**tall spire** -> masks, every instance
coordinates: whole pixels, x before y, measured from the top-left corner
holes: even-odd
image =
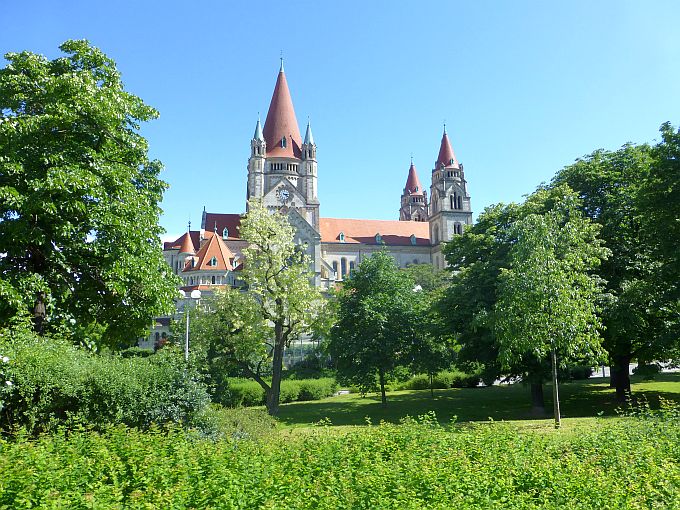
[[[415,166],[411,158],[411,162],[406,183],[404,190],[404,194],[415,195],[423,195],[423,189],[420,183]]]
[[[253,138],[257,141],[264,141],[259,115],[258,113],[258,118],[255,130],[254,136]]]
[[[283,61],[279,72],[264,126],[263,133],[267,146],[267,157],[288,157],[301,158],[301,138],[289,89],[283,67]]]
[[[459,166],[446,131],[446,126],[444,123],[444,130],[442,138],[438,157],[435,165],[435,169],[436,169],[442,166],[449,167],[454,167],[458,168]]]
[[[303,143],[305,144],[314,145],[314,141],[311,128],[311,124],[309,120],[308,121],[306,131],[305,138]]]

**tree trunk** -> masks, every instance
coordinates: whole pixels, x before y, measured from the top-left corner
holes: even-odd
[[[552,377],[553,391],[553,397],[554,413],[555,427],[556,429],[560,428],[561,424],[560,408],[559,401],[558,383],[557,374],[557,363],[556,350],[553,348],[551,351]]]
[[[266,404],[268,413],[273,416],[278,415],[279,410],[280,392],[282,372],[283,353],[284,349],[283,342],[276,341],[273,354],[272,380],[270,389],[267,395],[267,400]]]
[[[430,383],[431,397],[434,398],[433,385],[433,375],[434,374],[430,373]]]
[[[613,357],[613,364],[610,368],[613,380],[616,390],[616,402],[623,403],[627,402],[631,395],[631,387],[629,371],[629,367],[631,359],[631,355],[617,355]]]
[[[43,329],[43,324],[46,316],[45,293],[39,292],[36,297],[33,313],[33,328],[35,333],[41,334]]]
[[[531,390],[532,407],[531,414],[533,416],[537,416],[543,417],[545,414],[545,404],[544,399],[543,386],[542,382],[532,382],[530,386]]]
[[[381,395],[382,407],[386,407],[387,402],[386,398],[385,383],[386,385],[385,378],[385,374],[383,370],[384,369],[380,369],[379,374],[380,385],[381,391]]]
[[[614,388],[616,388],[616,373],[614,369],[614,364],[612,356],[610,354],[609,358],[610,376],[609,387],[613,389]]]

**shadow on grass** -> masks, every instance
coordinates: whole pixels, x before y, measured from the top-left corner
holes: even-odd
[[[441,424],[448,424],[455,415],[458,422],[496,420],[533,420],[540,418],[530,413],[530,388],[521,384],[514,385],[459,389],[436,390],[432,399],[429,390],[417,391],[399,391],[389,393],[387,407],[382,406],[378,396],[345,395],[314,402],[301,402],[282,405],[278,420],[288,426],[308,426],[325,418],[329,418],[333,425],[365,425],[367,417],[374,425],[382,421],[397,423],[406,416],[416,417],[433,410]],[[613,390],[609,388],[608,380],[595,378],[590,380],[560,384],[560,400],[562,416],[566,418],[615,415],[619,405],[615,402]],[[633,391],[635,399],[646,401],[652,409],[659,407],[659,397],[680,403],[680,374],[664,374],[650,382],[634,381]],[[550,384],[544,387],[547,417],[552,416],[552,390]]]

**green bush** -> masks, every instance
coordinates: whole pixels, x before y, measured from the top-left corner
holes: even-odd
[[[633,373],[640,376],[645,380],[651,380],[655,378],[661,371],[661,365],[654,363],[649,364],[640,364],[633,369]]]
[[[225,408],[214,404],[207,407],[199,416],[197,422],[201,436],[215,440],[228,439],[261,439],[270,435],[275,431],[277,421],[263,409],[241,408]]]
[[[286,403],[300,401],[318,400],[333,395],[337,389],[337,384],[334,378],[323,378],[320,379],[283,380],[281,384],[280,403]],[[256,382],[251,380],[234,378],[229,380],[228,394],[222,399],[228,407],[245,407],[265,405],[265,393],[262,387]]]
[[[175,427],[143,431],[114,427],[99,433],[87,432],[61,433],[30,440],[22,436],[11,442],[0,440],[0,508],[280,508],[303,509],[378,508],[382,509],[595,508],[676,508],[680,497],[680,465],[677,461],[680,429],[677,419],[621,418],[597,420],[576,432],[532,430],[501,423],[446,429],[438,426],[436,419],[405,420],[403,425],[384,425],[356,428],[339,434],[330,427],[320,427],[310,434],[265,434],[264,440],[244,440],[239,431],[269,429],[265,415],[253,416],[249,410],[230,410],[224,416],[225,439],[204,439]]]
[[[125,358],[112,355],[97,355],[62,340],[51,338],[37,338],[30,336],[4,345],[3,350],[9,358],[13,385],[9,395],[5,395],[6,407],[0,418],[0,426],[5,433],[22,426],[32,433],[50,430],[59,425],[71,426],[80,424],[101,429],[107,424],[120,423],[136,427],[147,427],[153,423],[178,422],[192,424],[195,416],[209,401],[205,387],[198,382],[196,373],[185,367],[181,354],[173,349],[165,349],[154,356]]]
[[[476,387],[481,379],[478,373],[472,374],[468,374],[458,371],[443,371],[436,374],[432,380],[432,387],[436,389],[461,388],[470,387]],[[398,389],[415,390],[421,390],[430,389],[430,377],[426,374],[420,374],[413,377],[404,383],[400,384]]]
[[[298,401],[306,401],[319,400],[333,395],[337,390],[338,385],[334,378],[323,378],[321,379],[308,379],[299,381],[299,389]]]

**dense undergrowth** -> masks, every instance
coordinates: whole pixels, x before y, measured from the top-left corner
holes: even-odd
[[[119,426],[100,433],[86,431],[45,436],[33,441],[21,436],[12,442],[0,442],[0,508],[50,507],[61,508],[419,508],[673,508],[680,499],[680,428],[677,416],[598,419],[595,426],[573,433],[562,431],[547,433],[522,430],[511,424],[495,423],[442,429],[431,415],[416,422],[365,427],[339,433],[331,427],[321,427],[305,434],[276,433],[259,440],[228,439],[210,440],[176,428],[139,431]]]

